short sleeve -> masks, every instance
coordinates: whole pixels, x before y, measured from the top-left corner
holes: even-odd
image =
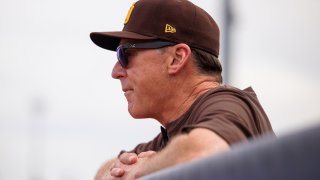
[[[219,95],[214,98],[210,98],[204,101],[200,107],[195,107],[194,113],[188,118],[192,118],[192,123],[184,126],[182,130],[186,132],[190,132],[193,128],[205,128],[211,130],[224,139],[227,143],[231,144],[246,140],[254,135],[256,131],[250,109],[246,103],[237,97],[230,95]]]

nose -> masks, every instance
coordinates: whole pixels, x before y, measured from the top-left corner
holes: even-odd
[[[119,62],[118,62],[114,65],[111,76],[113,77],[111,78],[118,79],[122,78],[126,76],[126,70],[121,66]]]

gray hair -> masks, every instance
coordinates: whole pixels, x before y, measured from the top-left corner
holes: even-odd
[[[223,81],[221,73],[222,73],[222,67],[219,59],[215,56],[209,53],[199,49],[192,48],[192,53],[195,60],[195,64],[196,64],[199,70],[199,72],[207,75],[211,75],[215,77],[217,81],[217,82],[222,83]]]

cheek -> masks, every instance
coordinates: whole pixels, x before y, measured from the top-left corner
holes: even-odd
[[[136,82],[136,86],[138,95],[141,96],[140,98],[152,97],[156,92],[158,84],[156,79],[151,76],[147,76],[142,79],[140,79],[137,81]]]
[[[162,96],[162,90],[165,85],[166,77],[167,79],[166,74],[165,67],[161,59],[157,59],[154,57],[149,57],[146,59],[139,59],[144,62],[143,63],[135,64],[136,65],[134,69],[128,69],[127,74],[128,72],[128,78],[131,82],[134,87],[136,99],[136,101],[151,101],[149,102],[140,102],[149,104],[153,101],[157,99],[161,94]],[[134,63],[137,63],[141,61],[138,61]]]
[[[140,73],[140,77],[137,77],[134,82],[133,81],[135,90],[136,101],[143,106],[152,106],[152,104],[157,103],[157,99],[162,95],[163,91],[163,79],[159,73],[155,71],[148,71],[141,74]]]
[[[143,67],[142,67],[134,71],[130,72],[130,78],[135,87],[136,88],[137,88],[145,93],[151,92],[159,86],[163,78],[163,71],[158,67],[150,65],[151,66]]]

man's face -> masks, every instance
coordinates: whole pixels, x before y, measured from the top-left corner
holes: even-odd
[[[128,102],[128,110],[131,115],[135,118],[157,118],[161,112],[166,101],[167,94],[168,92],[164,90],[168,87],[167,84],[167,80],[168,76],[166,72],[167,67],[166,64],[166,58],[170,58],[168,54],[165,50],[153,49],[127,49],[128,57],[128,64],[125,68],[121,66],[119,62],[116,63],[113,69],[112,73],[112,77],[121,81],[122,89],[126,98]],[[120,44],[128,43],[128,41],[123,40]]]

